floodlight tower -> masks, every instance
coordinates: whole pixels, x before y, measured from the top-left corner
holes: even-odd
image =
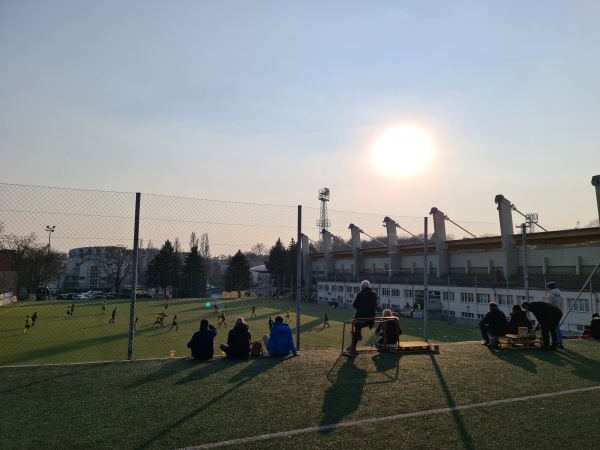
[[[330,192],[328,188],[324,188],[319,191],[319,195],[318,197],[321,202],[320,213],[320,218],[317,222],[317,226],[322,230],[325,230],[330,227],[330,221],[328,218],[327,207],[327,203],[330,197]]]

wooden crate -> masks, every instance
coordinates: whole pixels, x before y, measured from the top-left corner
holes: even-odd
[[[531,335],[526,337],[522,337],[518,335],[514,334],[506,334],[508,335],[499,338],[499,341],[501,348],[516,349],[521,349],[541,347],[542,343],[542,339],[536,335]]]

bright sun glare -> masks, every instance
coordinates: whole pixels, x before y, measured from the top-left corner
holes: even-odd
[[[378,139],[372,149],[371,158],[373,165],[382,173],[388,176],[395,177],[402,177],[414,175],[424,170],[431,159],[433,151],[431,139],[428,134],[418,127],[410,126],[395,126],[385,131]]]

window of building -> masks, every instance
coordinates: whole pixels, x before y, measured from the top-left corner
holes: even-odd
[[[443,300],[446,301],[455,301],[454,292],[444,292],[442,293],[443,297]]]
[[[460,293],[461,297],[461,302],[466,303],[474,303],[474,294],[472,293],[466,292],[462,292]]]
[[[567,303],[570,310],[577,312],[589,312],[590,308],[589,299],[579,299],[577,300],[573,298],[567,298]]]
[[[339,286],[338,287],[338,292],[342,292],[344,291],[344,287],[345,286],[341,285]]]
[[[391,296],[394,297],[400,297],[400,290],[398,289],[391,289]]]
[[[498,305],[508,306],[512,305],[513,299],[513,295],[499,294],[498,293],[497,298]]]
[[[404,297],[407,298],[413,298],[413,290],[407,289],[405,289],[404,292]]]
[[[477,303],[482,304],[488,304],[490,301],[490,295],[485,293],[478,293],[477,296]]]
[[[382,295],[385,296],[389,296],[390,294],[390,289],[388,288],[382,288]]]
[[[455,311],[453,310],[442,310],[442,315],[454,317],[455,315]]]
[[[474,318],[475,316],[475,314],[474,313],[466,312],[461,312],[461,317],[466,318]]]

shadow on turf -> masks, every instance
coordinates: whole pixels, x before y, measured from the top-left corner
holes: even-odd
[[[257,375],[263,373],[267,370],[272,368],[290,358],[266,357],[245,359],[236,359],[218,358],[203,362],[191,359],[181,360],[182,366],[188,369],[200,366],[200,370],[190,374],[174,384],[181,384],[198,381],[217,371],[229,368],[233,365],[246,365],[241,370],[233,375],[229,380],[230,387],[220,395],[207,401],[189,413],[174,422],[166,424],[164,428],[148,438],[145,442],[136,448],[140,450],[152,447],[167,435],[199,414],[235,394],[236,391],[250,381],[255,380]],[[169,376],[173,374],[173,366],[166,363],[154,374],[144,378],[145,382],[158,380],[154,377],[165,375]]]
[[[474,444],[461,417],[460,412],[452,409],[451,414],[452,418],[456,425],[457,430],[463,443],[463,449],[475,449]],[[457,405],[453,398],[449,388],[445,381],[444,377],[435,358],[435,355],[429,355],[435,372],[440,384],[440,387],[449,408],[455,408]]]
[[[340,357],[336,362],[328,374],[327,378],[332,382],[332,386],[325,391],[322,409],[322,418],[319,426],[330,426],[342,422],[343,418],[349,415],[358,409],[361,403],[361,399],[367,377],[367,372],[355,366],[353,358],[344,358]],[[325,434],[331,433],[336,427],[329,427],[319,432]],[[337,372],[334,370],[339,366]]]

